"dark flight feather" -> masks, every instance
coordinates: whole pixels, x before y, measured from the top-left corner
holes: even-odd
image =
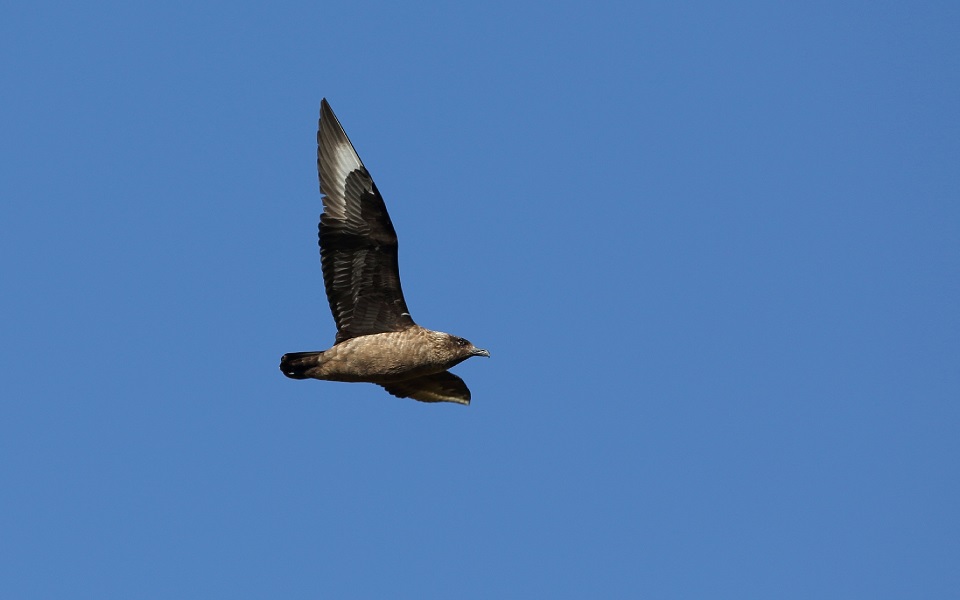
[[[322,268],[328,300],[338,329],[336,343],[358,336],[406,329],[414,324],[406,305],[400,283],[398,260],[398,239],[381,195],[325,98],[321,104],[321,114],[318,131],[318,169],[324,209],[319,226],[319,240]]]
[[[425,402],[454,402],[464,404],[469,404],[471,397],[470,391],[462,379],[448,371],[442,372],[390,384],[381,384],[390,394],[402,398],[411,398]]]

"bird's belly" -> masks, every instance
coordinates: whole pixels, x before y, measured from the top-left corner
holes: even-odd
[[[398,381],[435,373],[445,370],[444,366],[431,361],[432,353],[426,348],[396,334],[386,333],[354,338],[345,341],[324,352],[322,370],[324,379],[337,381],[370,382],[376,383]]]

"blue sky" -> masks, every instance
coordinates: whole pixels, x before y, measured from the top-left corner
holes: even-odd
[[[2,200],[0,327],[0,596],[7,598],[947,598],[960,589],[960,117],[960,8],[952,2],[662,3],[199,3],[15,2],[0,9]],[[321,206],[315,170],[315,127],[321,97],[328,98],[383,193],[400,238],[400,263],[407,303],[419,324],[465,336],[493,354],[455,367],[474,392],[470,408],[395,399],[373,385],[288,380],[276,368],[283,352],[327,348],[335,331],[323,294],[315,235]]]

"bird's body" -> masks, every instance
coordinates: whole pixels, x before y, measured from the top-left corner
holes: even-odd
[[[462,353],[450,352],[448,334],[432,331],[415,325],[405,331],[374,334],[349,339],[334,345],[328,350],[317,353],[287,354],[288,370],[297,360],[303,377],[344,382],[368,382],[382,384],[404,381],[445,371],[472,355],[469,351]]]
[[[489,352],[477,348],[465,339],[420,327],[411,318],[401,291],[397,255],[397,237],[380,193],[328,104],[323,99],[318,134],[318,169],[324,208],[319,227],[322,269],[328,301],[338,328],[335,345],[326,351],[290,353],[282,356],[280,368],[290,378],[373,383],[383,386],[390,394],[430,402],[449,401],[468,405],[471,395],[463,380],[446,370],[472,356],[489,356]]]

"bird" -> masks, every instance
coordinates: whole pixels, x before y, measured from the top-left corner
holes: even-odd
[[[489,357],[490,353],[461,337],[421,327],[413,321],[402,293],[398,262],[398,239],[381,194],[325,97],[321,102],[317,139],[317,164],[323,208],[318,227],[321,265],[326,295],[337,329],[333,346],[329,350],[287,353],[281,357],[280,369],[288,378],[373,383],[383,387],[390,395],[426,402],[449,402],[468,405],[472,395],[462,379],[448,369],[473,356]]]

